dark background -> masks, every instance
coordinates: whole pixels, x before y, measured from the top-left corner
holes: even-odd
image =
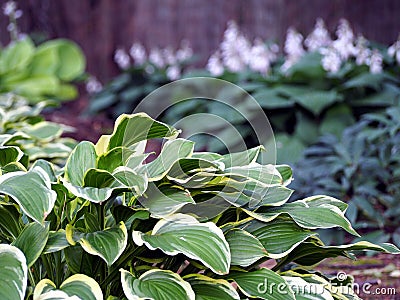
[[[25,13],[19,21],[21,31],[29,33],[35,32],[43,34],[49,38],[64,37],[72,39],[83,48],[88,62],[88,71],[96,76],[104,83],[119,72],[112,59],[115,49],[122,46],[128,50],[133,41],[140,41],[148,47],[161,47],[170,46],[177,47],[182,39],[188,39],[196,54],[199,54],[199,64],[203,65],[209,55],[218,47],[228,20],[236,20],[242,30],[249,38],[258,37],[274,39],[282,43],[288,26],[293,26],[304,34],[308,34],[314,25],[316,18],[322,17],[330,30],[334,32],[339,19],[343,17],[349,20],[356,32],[361,32],[369,39],[388,44],[395,41],[400,31],[400,0],[395,0],[25,0],[17,1],[19,7]],[[3,44],[8,42],[7,19],[3,15],[0,19],[0,39]],[[1,7],[6,1],[0,0]]]

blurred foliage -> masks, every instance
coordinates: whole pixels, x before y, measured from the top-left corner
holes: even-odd
[[[72,139],[60,137],[65,130],[72,130],[72,128],[52,122],[46,121],[40,114],[44,108],[55,103],[48,101],[43,101],[33,106],[29,104],[27,100],[19,96],[11,94],[4,94],[0,96],[0,151],[5,150],[0,156],[4,158],[7,154],[5,149],[10,146],[15,146],[22,150],[25,158],[21,157],[21,161],[26,163],[17,163],[11,167],[24,170],[27,163],[28,156],[30,161],[35,161],[39,159],[45,159],[61,166],[64,165],[65,160],[77,143]]]
[[[294,198],[300,198],[304,195],[324,193],[346,200],[349,205],[347,216],[356,228],[366,228],[370,231],[369,236],[374,242],[391,240],[400,246],[400,231],[398,227],[400,220],[400,200],[399,196],[400,186],[400,106],[395,106],[387,109],[385,113],[380,114],[376,113],[363,115],[358,123],[345,129],[340,138],[332,135],[327,135],[319,139],[317,143],[305,150],[304,156],[297,164],[295,168],[299,176],[293,181],[293,186],[296,191]]]
[[[77,94],[77,89],[71,82],[81,77],[84,73],[86,63],[85,58],[79,46],[69,40],[61,39],[50,40],[39,45],[35,46],[31,39],[26,36],[21,39],[13,41],[5,47],[1,49],[0,56],[0,92],[12,92],[25,97],[32,103],[36,103],[44,99],[68,100],[76,98]]]

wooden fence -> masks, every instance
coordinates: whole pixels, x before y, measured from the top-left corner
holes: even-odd
[[[281,42],[288,26],[294,26],[303,33],[308,33],[313,26],[316,18],[320,17],[324,18],[329,28],[334,31],[339,19],[343,17],[348,19],[356,32],[362,32],[367,38],[389,44],[395,40],[400,30],[400,1],[396,0],[19,0],[18,4],[25,14],[20,20],[20,25],[24,32],[43,33],[49,37],[66,37],[76,41],[83,49],[88,59],[88,71],[100,78],[104,82],[119,72],[112,60],[113,53],[117,47],[129,48],[133,41],[140,41],[148,47],[171,45],[176,48],[182,39],[189,40],[196,53],[200,55],[200,63],[204,63],[211,52],[215,50],[220,42],[228,20],[235,20],[248,37],[273,38]],[[5,44],[8,39],[7,20],[3,15],[0,19],[0,41]],[[0,0],[0,5],[4,4],[6,0]]]

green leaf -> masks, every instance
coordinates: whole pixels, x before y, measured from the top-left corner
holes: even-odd
[[[58,299],[73,299],[90,300],[103,300],[103,294],[101,289],[98,283],[92,278],[86,275],[80,274],[75,274],[70,277],[64,281],[58,289],[54,283],[48,279],[43,279],[36,285],[33,296],[33,300]]]
[[[328,109],[320,125],[319,131],[321,135],[329,133],[340,137],[345,129],[347,127],[351,125],[355,122],[352,111],[350,107],[344,104],[339,104],[341,105],[336,105]],[[341,122],[337,122],[338,119]]]
[[[400,254],[400,250],[395,246],[391,244],[386,243],[378,244],[374,244],[366,241],[362,241],[353,244],[334,246],[326,246],[320,243],[314,242],[306,242],[300,245],[291,252],[287,258],[287,261],[293,261],[301,265],[308,266],[314,265],[327,258],[340,256],[351,257],[346,251],[364,251],[369,250],[381,252],[386,253],[396,254]]]
[[[30,217],[35,221],[39,223],[43,223],[45,218],[52,210],[57,196],[55,191],[51,190],[51,185],[49,177],[43,169],[39,167],[36,167],[27,172],[16,172],[8,173],[0,177],[0,193],[6,194],[13,198],[19,205],[24,213]]]
[[[37,63],[37,67],[49,66],[50,62],[44,60],[45,55],[51,54],[52,58],[51,63],[55,73],[60,79],[66,81],[70,81],[75,79],[83,73],[86,65],[85,58],[83,54],[81,49],[74,43],[68,40],[64,39],[54,39],[41,44],[38,48],[40,55],[39,60],[36,56]]]
[[[309,238],[316,235],[316,233],[302,228],[300,227],[290,219],[285,219],[279,217],[268,223],[264,223],[254,220],[244,225],[242,229],[250,233],[259,240],[267,251],[269,257],[276,259],[281,258],[287,255],[297,246]]]
[[[119,226],[105,229],[101,231],[88,233],[84,233],[74,232],[71,226],[67,226],[66,235],[69,242],[74,246],[77,241],[85,251],[93,255],[96,255],[100,257],[110,266],[116,261],[125,249],[127,244],[128,235],[126,227],[124,223],[120,222]]]
[[[0,223],[0,231],[1,231],[3,235],[8,235],[9,237],[9,242],[10,242],[16,239],[22,229],[22,225],[20,224],[20,220],[21,218],[20,213],[17,207],[19,207],[18,206],[12,203],[8,204],[2,203],[4,204],[0,204],[0,216],[1,214]]]
[[[21,159],[24,154],[20,149],[20,148],[13,146],[0,146],[0,167],[3,167],[12,162],[17,162]]]
[[[147,164],[145,164],[139,172],[146,172],[148,175],[150,181],[156,181],[162,179],[168,172],[175,163],[180,159],[190,157],[193,152],[194,144],[193,142],[183,139],[177,139],[175,140],[167,141],[164,145],[160,154],[155,160]]]
[[[336,227],[340,227],[344,229],[348,232],[354,235],[359,236],[356,231],[352,228],[351,224],[344,215],[344,213],[336,206],[329,204],[322,204],[309,206],[305,200],[299,200],[294,202],[288,203],[280,207],[276,207],[266,208],[256,214],[252,215],[260,221],[268,222],[283,214],[289,216],[301,227],[309,229],[324,229]]]
[[[147,234],[137,231],[132,232],[133,241],[139,246],[144,244],[150,249],[159,249],[168,255],[176,255],[181,253],[192,259],[199,260],[208,267],[215,273],[220,274],[224,274],[228,273],[231,260],[229,246],[221,230],[213,222],[199,223],[194,217],[183,214],[174,214],[163,219],[158,222],[153,229],[151,234]]]
[[[268,300],[287,300],[291,299],[294,300],[296,299],[293,293],[288,284],[283,277],[270,270],[265,268],[260,269],[255,271],[249,272],[238,272],[232,273],[227,276],[230,279],[234,280],[237,284],[240,290],[247,296],[253,298],[258,298]]]
[[[117,147],[103,154],[98,157],[98,168],[101,169],[111,172],[118,167],[121,166],[125,165],[125,163],[130,157],[133,153],[129,148],[123,147]]]
[[[78,144],[72,152],[69,157],[66,163],[65,168],[65,173],[64,177],[73,185],[78,186],[83,186],[83,182],[84,176],[87,171],[92,168],[96,168],[97,161],[97,157],[94,145],[90,142],[84,141]]]
[[[231,265],[236,265],[246,267],[256,262],[261,258],[266,256],[267,252],[259,240],[255,237],[249,233],[241,229],[233,229],[228,231],[225,235],[227,241],[229,245],[231,253]]]
[[[259,146],[245,151],[236,153],[232,153],[224,155],[221,161],[225,166],[227,168],[241,166],[246,166],[250,164],[255,163],[261,151],[265,151],[265,149],[263,146]]]
[[[309,282],[300,277],[282,276],[286,281],[293,291],[295,295],[295,300],[334,300],[334,299],[330,292],[326,289],[327,285],[319,283]]]
[[[63,131],[62,126],[56,123],[44,121],[35,124],[31,126],[24,129],[24,132],[35,139],[42,141],[40,142],[50,141],[56,138],[60,137]]]
[[[40,97],[35,101],[42,100],[41,96],[45,94],[51,95],[55,93],[58,88],[60,83],[57,77],[52,76],[48,75],[42,75],[38,76],[25,78],[17,82],[12,82],[5,85],[6,88],[11,90],[21,95],[28,97],[33,101],[35,100],[34,97]]]
[[[343,87],[348,88],[370,87],[376,90],[378,90],[381,83],[384,78],[385,77],[383,73],[378,74],[374,74],[369,72],[364,72],[359,75],[351,79],[346,81],[343,85]]]
[[[339,95],[335,90],[325,91],[311,90],[305,93],[296,95],[294,98],[296,102],[317,116],[327,107],[333,104],[333,103],[342,99],[342,95]]]
[[[34,46],[32,41],[28,38],[24,38],[24,39],[12,42],[2,51],[0,58],[0,72],[4,73],[12,71],[21,70],[28,65],[31,60],[34,53]]]
[[[196,300],[241,300],[236,290],[226,280],[220,279],[216,279],[205,276],[201,274],[191,274],[184,277],[185,281],[189,282],[196,295]]]
[[[175,212],[188,203],[195,204],[195,202],[191,196],[189,191],[185,189],[182,189],[176,186],[164,185],[156,187],[155,185],[150,185],[146,192],[145,197],[139,198],[140,203],[149,210],[153,217],[159,218],[171,214]]]
[[[116,120],[113,133],[108,136],[104,136],[103,140],[108,138],[108,142],[102,147],[103,151],[98,152],[99,155],[117,147],[124,146],[129,148],[139,142],[155,138],[161,138],[174,139],[179,133],[179,131],[172,127],[163,123],[156,121],[144,113],[139,113],[130,115],[123,114]],[[98,148],[97,144],[95,148]]]
[[[16,247],[10,245],[4,244],[0,244],[0,299],[18,299],[23,300],[27,286],[27,271],[28,273],[25,257],[21,250]]]
[[[128,300],[133,300],[147,298],[162,300],[195,300],[195,295],[189,283],[186,282],[177,274],[167,270],[151,270],[146,272],[136,279],[132,274],[127,271],[121,269],[121,280],[124,293]]]
[[[257,101],[262,108],[269,109],[276,109],[287,108],[287,109],[294,106],[295,102],[291,99],[289,99],[278,94],[279,90],[272,88],[266,89],[264,88],[258,91],[257,91],[253,94],[252,95]]]
[[[11,245],[18,247],[24,253],[28,267],[32,266],[42,253],[46,245],[48,239],[49,233],[49,227],[46,225],[44,228],[41,224],[35,223],[28,223],[18,237]]]
[[[47,242],[43,251],[44,254],[46,254],[59,251],[66,248],[70,246],[66,238],[66,234],[64,229],[61,229],[57,231],[50,231],[49,233]]]

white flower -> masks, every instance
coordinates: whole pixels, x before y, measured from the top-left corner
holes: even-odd
[[[3,11],[4,15],[9,16],[14,15],[16,11],[17,7],[16,2],[14,1],[7,1],[3,7]]]
[[[340,69],[342,64],[342,60],[339,52],[334,48],[330,47],[331,48],[322,48],[321,47],[320,52],[323,56],[321,60],[321,63],[324,70],[331,73],[337,73]]]
[[[20,19],[18,18],[22,17],[23,13],[22,10],[16,10],[14,14],[14,18],[16,19]]]
[[[370,68],[370,72],[374,74],[377,74],[382,72],[382,66],[383,58],[380,52],[376,49],[374,49],[370,58],[370,65],[369,63]]]
[[[399,39],[392,45],[388,48],[388,54],[390,57],[394,57],[399,65],[400,65],[400,39]]]
[[[267,46],[259,39],[256,39],[253,46],[250,52],[249,67],[254,71],[264,74],[268,73],[268,72],[270,68],[271,61],[273,61],[276,54],[269,50]]]
[[[222,60],[227,69],[233,72],[238,72],[244,69],[249,60],[250,54],[251,46],[247,39],[240,33],[236,24],[232,21],[228,23],[228,27],[224,34],[224,38],[220,46],[222,55]]]
[[[178,61],[178,62],[182,62],[186,61],[192,57],[193,55],[193,50],[190,46],[189,42],[187,40],[183,40],[181,43],[181,45],[180,49],[177,50],[176,57]]]
[[[343,60],[347,60],[350,57],[355,55],[354,38],[354,34],[350,26],[348,21],[344,19],[339,20],[339,24],[338,28],[336,32],[337,36],[337,40],[333,41],[332,46],[338,51],[340,55]]]
[[[121,69],[127,69],[130,65],[130,58],[126,51],[123,49],[117,49],[114,56],[114,60]]]
[[[369,63],[370,58],[371,54],[371,50],[367,47],[367,41],[363,36],[359,36],[356,41],[355,51],[356,63],[358,65],[366,64],[367,66]]]
[[[162,50],[163,58],[167,65],[172,65],[176,64],[177,60],[174,52],[172,48],[171,47],[167,47]]]
[[[303,42],[303,38],[302,34],[299,33],[292,27],[288,29],[284,46],[284,50],[286,54],[290,57],[294,57],[299,58],[305,53],[302,43]]]
[[[149,56],[149,61],[156,66],[156,67],[161,68],[165,67],[165,63],[163,57],[163,56],[160,49],[156,48],[155,48],[151,50]]]
[[[175,80],[179,79],[180,75],[181,75],[181,71],[178,65],[172,65],[167,68],[166,73],[167,77],[171,80]]]
[[[212,55],[211,56],[208,61],[206,68],[213,76],[218,76],[222,75],[224,71],[224,67],[221,61],[220,54],[218,51]]]
[[[139,43],[133,43],[129,51],[130,55],[134,61],[134,64],[139,66],[143,65],[146,61],[147,57],[146,58],[146,53],[145,49],[143,45]]]
[[[304,54],[305,52],[302,44],[303,40],[303,36],[299,33],[293,28],[292,27],[288,29],[284,46],[284,50],[287,55],[286,56],[284,64],[280,67],[283,72],[287,72],[289,68],[295,64]]]
[[[98,81],[96,77],[92,76],[90,76],[86,84],[86,89],[89,94],[93,94],[97,93],[101,91],[103,87],[101,83]]]
[[[322,47],[326,47],[330,45],[332,42],[330,35],[327,29],[326,29],[324,21],[321,18],[317,19],[317,20],[313,30],[308,36],[305,40],[304,44],[308,49],[310,51],[314,51]]]

